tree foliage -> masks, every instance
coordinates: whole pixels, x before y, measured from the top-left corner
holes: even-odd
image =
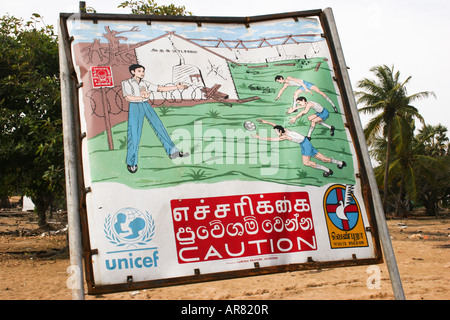
[[[31,197],[39,217],[39,225],[46,225],[45,212],[58,198],[62,198],[64,194],[64,166],[60,96],[58,49],[57,40],[53,31],[53,27],[44,25],[40,15],[34,14],[29,22],[6,15],[0,19],[0,176],[0,192],[4,195],[18,191]]]
[[[140,14],[163,15],[170,15],[181,16],[192,15],[192,13],[186,10],[185,6],[175,6],[174,4],[166,5],[158,5],[155,1],[151,0],[143,1],[145,0],[128,1],[122,2],[118,7],[121,8],[130,8],[133,15],[134,14]]]
[[[438,205],[440,204],[444,207],[449,207],[450,203],[450,148],[449,139],[447,136],[447,128],[439,123],[437,126],[427,125],[417,132],[417,141],[424,141],[420,145],[421,151],[423,155],[437,160],[439,162],[431,161],[427,162],[424,166],[416,169],[416,174],[423,178],[418,181],[418,201],[424,205],[426,212],[430,215],[437,215],[438,211]]]
[[[392,160],[388,169],[389,174],[388,179],[390,190],[387,198],[388,202],[388,207],[396,216],[408,213],[413,203],[424,207],[428,215],[437,215],[439,204],[444,207],[448,207],[450,198],[450,159],[448,139],[446,135],[447,129],[441,125],[434,126],[426,125],[414,135],[414,121],[395,117],[393,127],[393,141]],[[387,148],[387,140],[381,136],[377,136],[372,142],[370,152],[371,157],[379,163],[375,170],[375,175],[379,186],[384,185],[384,172],[386,167],[385,156]]]
[[[357,86],[365,91],[356,92],[359,103],[364,103],[364,107],[360,108],[360,112],[374,115],[365,128],[365,135],[369,145],[370,156],[380,164],[374,169],[377,182],[383,197],[385,212],[392,212],[397,216],[403,213],[407,214],[411,207],[412,203],[423,205],[428,215],[436,215],[438,211],[438,204],[448,206],[450,198],[450,171],[449,140],[447,136],[447,128],[441,125],[433,126],[427,125],[417,109],[411,103],[435,95],[431,92],[422,92],[411,95],[407,94],[406,86],[412,77],[408,77],[404,82],[400,81],[400,73],[394,71],[394,67],[378,66],[371,69],[377,79],[362,79]],[[416,133],[416,119],[422,123],[423,127]]]
[[[375,115],[370,121],[365,129],[365,135],[367,140],[370,145],[377,135],[385,136],[387,141],[386,150],[385,170],[383,182],[383,208],[387,211],[388,183],[389,168],[391,160],[393,133],[394,120],[401,118],[411,120],[415,118],[424,123],[424,120],[418,111],[411,103],[434,95],[434,92],[422,92],[411,95],[408,95],[406,86],[412,77],[408,77],[404,82],[400,81],[400,72],[395,70],[393,65],[391,68],[385,65],[373,67],[370,71],[374,73],[375,79],[364,78],[357,83],[357,87],[364,91],[355,92],[359,103],[365,104],[365,107],[361,108],[360,112],[368,114]]]

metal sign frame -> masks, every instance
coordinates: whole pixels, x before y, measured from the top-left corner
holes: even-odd
[[[86,203],[86,194],[90,191],[85,185],[83,175],[81,149],[81,140],[85,137],[80,130],[79,104],[77,92],[83,84],[77,83],[77,76],[71,53],[71,40],[67,27],[67,20],[74,15],[64,13],[60,14],[60,61],[65,155],[71,265],[75,267],[77,277],[72,290],[74,299],[82,299],[84,294],[83,283],[83,259],[84,265],[88,294],[99,294],[185,284],[267,274],[290,271],[334,267],[343,267],[359,265],[379,264],[383,262],[381,242],[383,248],[396,298],[400,299],[404,297],[392,247],[365,140],[342,51],[331,8],[323,10],[315,10],[249,17],[221,17],[171,16],[98,14],[76,14],[77,19],[92,21],[96,23],[103,20],[119,20],[144,21],[150,24],[154,21],[179,22],[192,22],[200,26],[204,23],[243,24],[248,28],[255,22],[292,18],[318,17],[324,31],[323,37],[327,40],[328,48],[332,56],[336,82],[341,94],[346,117],[346,126],[350,133],[358,161],[359,172],[356,178],[361,181],[363,199],[370,225],[365,231],[372,235],[375,258],[361,259],[355,256],[350,260],[321,262],[310,259],[305,263],[260,267],[258,262],[253,263],[255,268],[214,273],[202,274],[196,269],[191,276],[135,282],[131,277],[127,283],[102,285],[97,285],[94,278],[92,258],[96,255],[96,250],[90,247]]]

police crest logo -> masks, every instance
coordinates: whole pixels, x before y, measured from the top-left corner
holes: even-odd
[[[345,185],[337,184],[328,188],[323,198],[324,209],[331,249],[339,248],[360,247],[364,247],[368,246],[364,225],[361,214],[361,209],[357,199],[353,193],[354,185]]]

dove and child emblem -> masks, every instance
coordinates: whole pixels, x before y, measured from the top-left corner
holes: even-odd
[[[324,206],[324,210],[329,236],[331,248],[363,247],[368,246],[366,233],[363,220],[362,219],[360,206],[354,194],[354,185],[346,185],[336,184],[330,187],[329,187],[324,196],[323,202]]]

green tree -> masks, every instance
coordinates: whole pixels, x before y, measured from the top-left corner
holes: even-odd
[[[424,143],[423,142],[424,153],[431,156],[436,157],[442,157],[449,154],[449,138],[447,137],[447,133],[448,129],[444,126],[439,124],[435,126],[430,125],[426,125],[421,129],[419,131],[418,135],[417,135],[419,139],[423,139]]]
[[[443,126],[434,127],[427,125],[414,137],[414,120],[395,117],[393,121],[392,159],[388,168],[389,172],[388,182],[390,186],[390,193],[388,197],[388,207],[395,211],[394,215],[399,216],[402,211],[408,213],[411,201],[425,205],[427,214],[436,215],[439,202],[443,203],[448,199],[450,184],[449,180],[450,176],[449,168],[448,145],[445,149],[445,143],[436,143],[436,141],[445,141],[449,139],[437,129]],[[378,135],[371,144],[370,154],[379,164],[374,170],[378,185],[382,187],[386,165],[387,142],[385,138]],[[431,144],[435,147],[430,148]]]
[[[174,4],[166,5],[158,5],[155,1],[151,0],[143,1],[145,0],[137,0],[135,1],[126,1],[121,3],[117,8],[130,8],[133,14],[140,14],[163,15],[170,15],[181,16],[192,15],[192,12],[186,11],[185,6],[175,6]]]
[[[388,183],[389,166],[391,161],[391,157],[393,133],[393,122],[395,117],[399,117],[407,119],[416,118],[423,123],[424,121],[416,108],[411,105],[412,102],[435,95],[431,92],[422,92],[411,95],[408,95],[406,86],[410,80],[411,76],[401,83],[400,78],[400,72],[395,72],[394,67],[390,68],[385,65],[373,67],[370,71],[374,73],[376,80],[365,78],[356,83],[358,88],[364,90],[355,93],[358,98],[357,102],[366,105],[358,111],[367,114],[375,115],[369,122],[364,130],[369,146],[378,133],[387,139],[385,169],[383,183],[383,206],[385,211],[387,211]]]
[[[426,125],[418,132],[417,136],[419,141],[424,141],[420,145],[423,154],[440,162],[437,166],[434,160],[427,162],[424,167],[416,168],[417,173],[421,178],[418,184],[418,200],[424,205],[427,214],[435,216],[438,214],[439,204],[440,202],[444,207],[448,207],[450,203],[450,150],[449,139],[447,136],[447,128],[439,123],[437,126]]]
[[[427,168],[430,166],[438,167],[442,165],[438,159],[426,154],[423,150],[423,146],[426,140],[430,138],[431,134],[427,136],[422,135],[414,136],[414,121],[406,119],[400,117],[396,117],[393,124],[395,133],[393,138],[394,152],[395,153],[389,167],[389,175],[398,177],[398,192],[396,202],[395,216],[400,215],[400,209],[402,204],[411,200],[418,201],[420,190],[419,188],[421,180],[425,180],[432,185],[437,185],[436,176],[428,174]]]
[[[27,22],[7,15],[0,18],[0,176],[1,190],[5,193],[11,193],[17,191],[30,196],[36,207],[39,225],[43,227],[46,223],[46,210],[58,200],[64,197],[64,162],[62,136],[58,52],[57,40],[52,27],[44,25],[41,16],[34,13],[31,20]]]

